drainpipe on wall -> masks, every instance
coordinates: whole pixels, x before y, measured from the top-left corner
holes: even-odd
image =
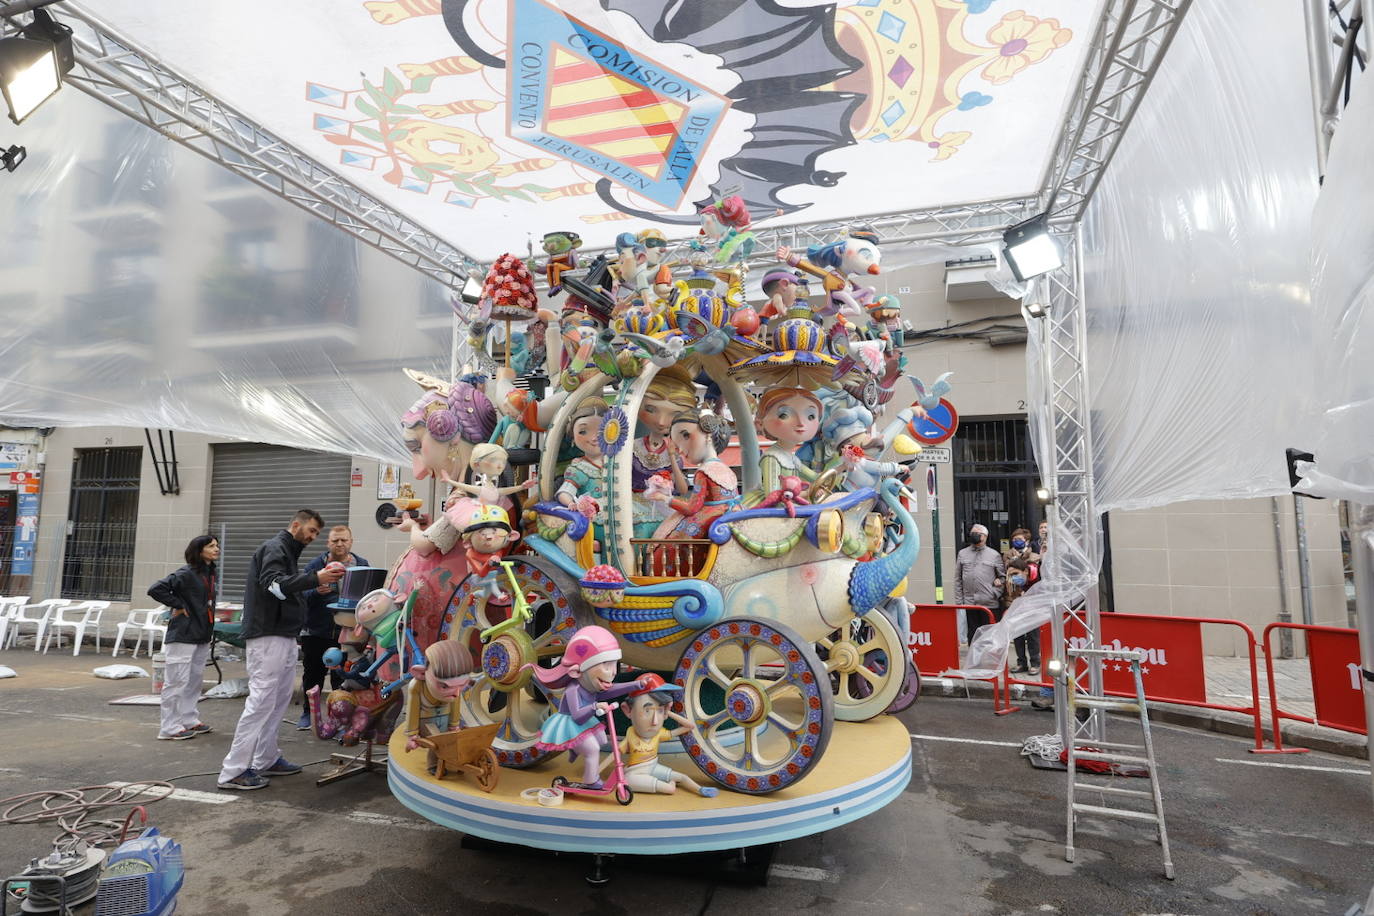
[[[1280,607],[1277,620],[1282,623],[1292,623],[1288,600],[1286,566],[1281,527],[1281,511],[1278,497],[1271,497],[1271,512],[1274,528]],[[1293,647],[1292,630],[1280,629],[1279,634],[1280,658],[1293,658]]]

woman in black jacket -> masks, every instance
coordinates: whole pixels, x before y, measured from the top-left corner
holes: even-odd
[[[185,551],[186,564],[149,588],[148,595],[171,610],[164,647],[165,673],[161,697],[161,724],[158,740],[185,740],[212,729],[199,721],[197,705],[203,683],[203,673],[212,640],[217,568],[216,564],[220,551],[217,539],[209,534],[192,538]]]

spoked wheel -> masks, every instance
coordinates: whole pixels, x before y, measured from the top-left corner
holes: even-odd
[[[491,748],[486,748],[475,762],[476,771],[475,775],[478,786],[484,791],[490,793],[495,789],[499,778],[499,766],[495,752]]]
[[[842,721],[863,721],[884,713],[901,692],[905,671],[906,652],[901,636],[889,620],[878,610],[861,617],[855,618],[816,643],[816,649],[828,672],[827,680],[834,694],[835,717]]]
[[[886,713],[895,714],[904,711],[913,705],[920,696],[922,685],[921,676],[913,661],[908,657],[905,661],[905,674],[902,679],[901,687],[896,697],[886,709]]]
[[[552,711],[550,702],[533,682],[533,675],[524,665],[551,666],[576,627],[572,602],[579,599],[575,580],[529,556],[512,557],[513,571],[533,614],[526,626],[502,633],[483,646],[478,634],[509,617],[510,607],[491,604],[473,589],[471,578],[458,590],[449,609],[455,618],[448,637],[462,640],[479,662],[480,674],[460,698],[461,721],[464,728],[496,723],[500,725],[492,745],[499,765],[515,768],[528,767],[549,755],[535,748],[541,725]]]
[[[825,668],[812,649],[789,628],[778,623],[750,618],[730,618],[699,632],[679,660],[674,680],[684,687],[683,713],[693,724],[692,731],[683,738],[688,753],[707,775],[728,789],[749,794],[765,794],[798,782],[823,754],[833,728],[834,708]]]

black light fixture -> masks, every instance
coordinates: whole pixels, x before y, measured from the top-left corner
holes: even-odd
[[[1048,227],[1048,214],[1044,213],[1009,228],[1003,233],[1004,251],[1009,265],[1016,279],[1023,282],[1063,266],[1062,254]]]
[[[1054,501],[1053,495],[1049,489],[1043,485],[1037,487],[1035,491],[1036,497],[1039,502],[1043,504],[1048,504]]]
[[[0,151],[0,165],[5,171],[12,172],[26,159],[27,151],[25,147],[15,145],[11,145],[7,150]]]
[[[20,37],[0,39],[0,91],[3,95],[12,121],[17,125],[60,89],[64,77],[74,66],[74,53],[71,28],[53,20],[45,10],[33,7],[57,1],[49,0],[42,4],[23,2],[0,7],[0,15],[9,16],[33,8],[33,21],[20,31]]]
[[[1029,317],[1037,319],[1046,317],[1048,310],[1042,303],[1032,303],[1025,306],[1025,311]]]

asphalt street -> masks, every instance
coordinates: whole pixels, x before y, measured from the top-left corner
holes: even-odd
[[[89,672],[109,657],[0,653],[22,676],[0,681],[0,796],[143,779],[174,779],[187,793],[150,806],[153,822],[184,846],[187,872],[179,914],[335,916],[340,913],[661,914],[836,912],[851,914],[1343,914],[1360,912],[1374,884],[1374,815],[1367,761],[1319,754],[1277,758],[1248,755],[1245,739],[1162,724],[1155,729],[1177,880],[1165,880],[1151,829],[1128,821],[1080,820],[1075,864],[1064,861],[1064,773],[1032,769],[1017,752],[1024,737],[1052,730],[1053,716],[1029,710],[995,718],[984,700],[926,696],[900,717],[913,736],[913,774],[905,794],[881,812],[827,833],[783,843],[775,851],[765,887],[743,881],[763,852],[749,850],[744,864],[721,857],[679,860],[621,857],[610,862],[611,883],[598,889],[587,885],[588,857],[465,847],[461,835],[420,820],[391,797],[383,775],[365,775],[317,789],[322,763],[252,794],[217,791],[214,778],[243,701],[202,701],[202,716],[216,731],[187,742],[156,741],[156,706],[111,706],[107,700],[147,690],[148,681],[100,681]],[[54,825],[0,825],[0,873],[13,874],[50,847]],[[324,760],[335,747],[282,724],[282,746],[289,759],[304,763]],[[1130,741],[1130,724],[1113,722],[1113,738]]]

